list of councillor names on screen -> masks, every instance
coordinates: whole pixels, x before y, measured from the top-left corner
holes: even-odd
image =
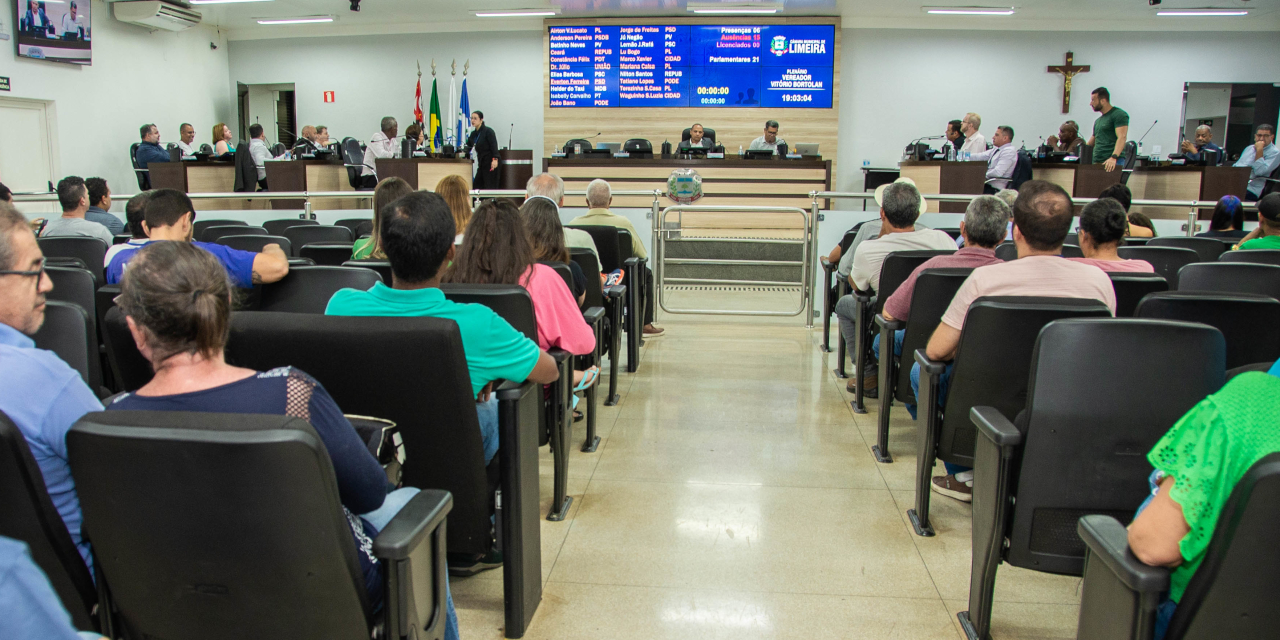
[[[640,25],[634,26],[549,26],[550,107],[722,107],[831,108],[834,70],[834,25],[762,25],[701,26]]]

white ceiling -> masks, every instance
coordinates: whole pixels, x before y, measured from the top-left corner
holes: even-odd
[[[1166,0],[1158,7],[1150,7],[1147,0],[1011,0],[1017,14],[1009,17],[967,17],[926,15],[922,6],[1001,6],[1001,0],[785,0],[782,16],[841,16],[844,28],[907,28],[911,29],[1147,31],[1280,31],[1280,0]],[[349,0],[274,0],[198,6],[205,23],[221,27],[230,39],[251,39],[330,35],[459,31],[524,30],[541,29],[542,18],[476,18],[473,11],[559,7],[561,18],[613,16],[659,17],[664,16],[689,17],[684,0],[362,0],[360,12],[349,11]],[[1156,8],[1248,8],[1248,17],[1189,18],[1156,17]],[[335,23],[318,25],[258,25],[255,19],[304,16],[320,14],[334,15]],[[739,4],[753,0],[732,0]]]

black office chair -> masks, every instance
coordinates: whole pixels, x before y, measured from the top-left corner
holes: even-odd
[[[231,226],[235,225],[248,226],[247,222],[239,220],[211,219],[204,220],[193,221],[193,237],[197,239],[203,239],[203,232],[210,227],[217,226]]]
[[[355,238],[359,238],[362,234],[371,232],[372,226],[372,218],[348,218],[336,221],[334,226],[341,226],[349,228]],[[369,231],[365,231],[366,227]]]
[[[1218,260],[1222,253],[1228,249],[1227,245],[1217,239],[1212,238],[1168,236],[1150,238],[1145,246],[1152,247],[1161,246],[1187,248],[1195,251],[1199,257],[1198,262],[1212,262]]]
[[[539,416],[538,441],[539,446],[549,445],[553,456],[553,495],[551,509],[547,516],[548,520],[559,521],[565,518],[573,500],[567,493],[567,486],[569,457],[568,444],[572,434],[572,421],[570,399],[573,371],[571,354],[561,349],[553,348],[546,351],[556,360],[560,373],[559,381],[549,385],[548,400]],[[447,299],[454,302],[483,304],[487,306],[531,340],[537,340],[537,325],[529,292],[519,285],[476,285],[446,284],[441,287]]]
[[[262,225],[269,235],[283,236],[285,230],[293,227],[302,226],[318,226],[320,222],[313,220],[308,220],[297,218],[288,218],[265,221]]]
[[[627,153],[633,158],[642,159],[652,159],[653,155],[653,147],[651,142],[646,139],[629,139],[622,145],[622,150]]]
[[[1227,263],[1249,263],[1275,265],[1280,266],[1280,250],[1226,250],[1219,257],[1217,261]]]
[[[278,157],[282,155],[286,152],[287,148],[283,143],[278,142],[268,148],[273,158]]]
[[[288,238],[263,234],[254,234],[250,235],[232,235],[219,237],[213,242],[243,251],[260,252],[267,244],[277,244],[287,256],[292,255],[292,244]]]
[[[48,494],[42,472],[31,453],[24,435],[8,416],[0,411],[0,535],[26,544],[34,561],[46,575],[64,607],[70,615],[73,626],[78,630],[108,633],[109,616],[105,610],[95,611],[98,601],[98,593],[88,568],[73,541],[60,514]]]
[[[258,310],[297,313],[323,314],[332,295],[342,288],[365,290],[382,281],[378,272],[368,269],[333,266],[292,267],[287,276],[278,282],[263,285]]]
[[[355,638],[368,636],[443,638],[446,601],[445,520],[453,504],[447,491],[427,489],[415,496],[374,539],[371,550],[358,550],[339,497],[330,455],[312,427],[300,418],[275,415],[113,411],[87,414],[68,433],[67,446],[85,520],[89,524],[106,602],[136,637],[263,637]],[[370,552],[382,563],[385,606],[376,613],[369,601],[357,553]]]
[[[1112,282],[1116,297],[1116,318],[1133,317],[1140,301],[1148,294],[1168,291],[1168,283],[1163,277],[1153,273],[1131,272],[1106,272]]]
[[[205,228],[199,237],[199,241],[210,243],[216,243],[222,238],[230,236],[252,236],[271,235],[264,227],[239,224],[231,225],[212,226]]]
[[[1259,362],[1273,362],[1280,358],[1280,336],[1270,329],[1280,323],[1280,302],[1273,298],[1256,294],[1171,291],[1144,296],[1134,315],[1139,318],[1177,320],[1202,323],[1217,328],[1226,340],[1226,368],[1230,369]]]
[[[1178,291],[1204,291],[1249,293],[1269,296],[1280,300],[1280,266],[1260,264],[1238,263],[1207,262],[1187,265],[1179,271]]]
[[[90,313],[77,304],[50,300],[46,304],[44,321],[40,328],[32,337],[37,348],[54,352],[58,357],[79,373],[87,386],[100,398],[108,394],[104,393],[96,327]]]
[[[299,257],[312,259],[316,265],[340,266],[345,262],[351,260],[353,244],[352,242],[313,242],[302,246],[298,251]]]
[[[893,462],[888,446],[890,411],[894,400],[907,404],[915,404],[916,400],[909,383],[915,350],[924,348],[959,288],[972,272],[972,268],[935,268],[922,271],[915,284],[911,304],[909,321],[896,320],[890,321],[883,316],[883,309],[873,317],[875,324],[880,327],[879,368],[879,407],[877,443],[871,447],[873,454],[880,463]],[[894,332],[905,327],[901,356],[893,356]]]
[[[569,139],[564,146],[564,152],[567,154],[571,154],[575,153],[575,147],[580,147],[584,152],[589,150],[594,147],[590,140],[584,139]]]
[[[392,282],[392,273],[389,261],[382,259],[367,259],[353,260],[349,259],[340,266],[371,269],[379,273],[383,282],[390,286]]]
[[[636,276],[641,272],[645,261],[631,255],[632,249],[629,232],[608,225],[565,225],[566,228],[572,228],[587,232],[591,236],[599,254],[600,268],[605,274],[621,268],[624,272],[623,284],[626,288],[622,328],[627,334],[627,373],[633,373],[638,370],[643,329],[643,315],[646,302],[643,296],[645,286],[637,286]],[[639,324],[633,323],[637,317],[641,320]]]
[[[933,536],[934,531],[929,521],[932,473],[936,459],[964,466],[974,466],[974,449],[977,433],[968,416],[973,406],[990,406],[1007,416],[1016,416],[1024,407],[1027,395],[1027,378],[1036,339],[1043,327],[1056,320],[1071,318],[1111,317],[1109,309],[1099,299],[1034,297],[982,297],[970,305],[955,355],[949,390],[944,407],[939,407],[939,379],[949,363],[930,360],[923,349],[916,350],[913,357],[920,366],[918,403],[918,447],[915,505],[907,514],[918,536]]]
[[[105,283],[105,255],[108,247],[103,241],[97,238],[78,236],[61,236],[57,237],[42,237],[38,239],[39,247],[46,258],[71,258],[80,260],[93,275],[96,284],[100,286]]]
[[[1136,142],[1131,140],[1126,142],[1117,162],[1118,166],[1123,172],[1119,183],[1126,185],[1133,172],[1136,168],[1137,146]]]
[[[290,239],[296,254],[300,256],[300,249],[304,246],[311,243],[351,243],[355,240],[350,228],[339,226],[315,225],[306,225],[304,226],[291,226],[285,229],[280,235]]]
[[[476,409],[460,335],[455,322],[437,318],[378,317],[347,317],[245,312],[233,314],[226,356],[230,363],[263,371],[291,364],[317,379],[345,413],[390,419],[398,425],[405,449],[401,480],[405,486],[448,490],[453,495],[454,507],[448,519],[448,548],[451,553],[484,554],[493,549],[495,524],[502,552],[507,635],[518,635],[527,625],[539,602],[542,584],[539,512],[538,435],[535,428],[542,405],[541,385],[506,383],[494,391],[498,399],[501,448],[492,465],[486,471]],[[494,489],[502,488],[501,508],[495,523]]]
[[[1032,165],[1031,158],[1028,152],[1023,150],[1016,151],[1016,160],[1014,169],[1009,183],[1007,188],[1015,190],[1019,189],[1025,182],[1033,178]]]
[[[130,145],[129,150],[130,161],[137,180],[139,191],[150,190],[149,170],[141,167],[137,161],[137,151],[140,146],[141,142],[135,142]]]
[[[997,408],[976,405],[968,416],[979,432],[974,461],[971,569],[968,610],[958,616],[970,638],[990,638],[992,599],[999,564],[1064,575],[1082,575],[1085,546],[1075,534],[1077,520],[1086,515],[1103,514],[1129,521],[1135,508],[1150,494],[1147,478],[1152,468],[1144,455],[1187,411],[1223,385],[1225,348],[1221,333],[1210,327],[1188,323],[1130,319],[1080,319],[1051,322],[1040,332],[1033,355],[1025,409],[1015,422]]]
[[[703,127],[704,131],[703,137],[709,139],[713,144],[716,143],[716,134],[715,130],[711,128]],[[682,142],[691,140],[691,127],[683,130],[681,140]]]
[[[358,140],[351,137],[344,137],[339,145],[343,162],[347,172],[350,186],[356,190],[369,190],[364,186],[362,176],[364,167],[363,160],[364,152]]]
[[[198,149],[198,153],[204,155],[213,155],[214,151],[213,147],[208,143],[202,143]]]
[[[586,307],[602,307],[605,311],[605,318],[601,334],[597,341],[600,356],[606,355],[610,358],[609,389],[604,402],[604,406],[615,406],[621,399],[617,392],[617,387],[620,357],[620,342],[622,331],[622,314],[626,293],[625,285],[614,285],[606,288],[595,275],[602,271],[595,254],[588,249],[570,248],[570,255],[587,276]],[[588,422],[588,442],[593,441],[594,425]]]
[[[237,143],[233,156],[234,160],[234,175],[233,192],[255,192],[260,190],[257,175],[257,167],[251,154],[247,143],[242,140]]]
[[[856,346],[854,354],[850,354],[854,361],[855,394],[852,406],[855,413],[866,413],[864,402],[863,378],[871,348],[874,316],[883,312],[884,303],[910,275],[915,269],[933,257],[953,254],[956,250],[920,250],[893,252],[884,258],[875,292],[852,292],[857,307],[855,322],[856,327],[855,340]],[[842,373],[845,362],[844,353],[847,347],[839,350],[839,365]],[[846,336],[840,336],[841,345],[847,345]]]
[[[1171,289],[1178,289],[1178,274],[1180,269],[1188,264],[1200,261],[1199,254],[1190,249],[1165,246],[1122,246],[1117,249],[1119,257],[1126,259],[1135,259],[1147,261],[1154,267],[1156,273],[1164,277],[1168,282]]]
[[[1166,629],[1165,640],[1197,640],[1215,638],[1269,638],[1280,625],[1280,608],[1276,608],[1273,595],[1280,589],[1280,555],[1274,542],[1274,533],[1280,525],[1280,454],[1272,453],[1255,462],[1235,486],[1222,510],[1201,563],[1190,580]],[[1122,522],[1104,515],[1091,515],[1080,519],[1077,531],[1087,548],[1079,614],[1078,637],[1096,640],[1152,640],[1157,610],[1169,590],[1170,568],[1149,566],[1136,558],[1128,546],[1128,533]]]

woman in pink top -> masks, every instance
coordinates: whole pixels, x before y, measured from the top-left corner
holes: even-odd
[[[1068,258],[1074,261],[1092,265],[1109,272],[1154,272],[1153,266],[1145,260],[1129,260],[1121,258],[1118,254],[1118,246],[1123,242],[1128,226],[1125,211],[1120,202],[1112,198],[1101,198],[1085,206],[1081,214],[1078,232],[1079,244],[1085,258]]]
[[[535,263],[523,222],[515,206],[504,200],[489,200],[473,212],[466,233],[445,281],[475,284],[519,284],[529,292],[534,308],[539,346],[544,349],[559,348],[575,355],[590,354],[595,348],[595,334],[585,320],[571,291],[559,274],[551,267]],[[589,371],[575,371],[575,384],[588,375],[587,386],[593,382],[597,374],[593,366]]]

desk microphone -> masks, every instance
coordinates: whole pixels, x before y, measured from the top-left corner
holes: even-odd
[[[1152,122],[1153,123],[1143,135],[1136,143],[1140,146],[1142,142],[1154,127],[1157,122],[1158,124],[1158,119]]]
[[[514,123],[512,123],[511,126],[509,133],[509,141],[507,149],[510,150],[512,147],[512,142],[514,127]]]

